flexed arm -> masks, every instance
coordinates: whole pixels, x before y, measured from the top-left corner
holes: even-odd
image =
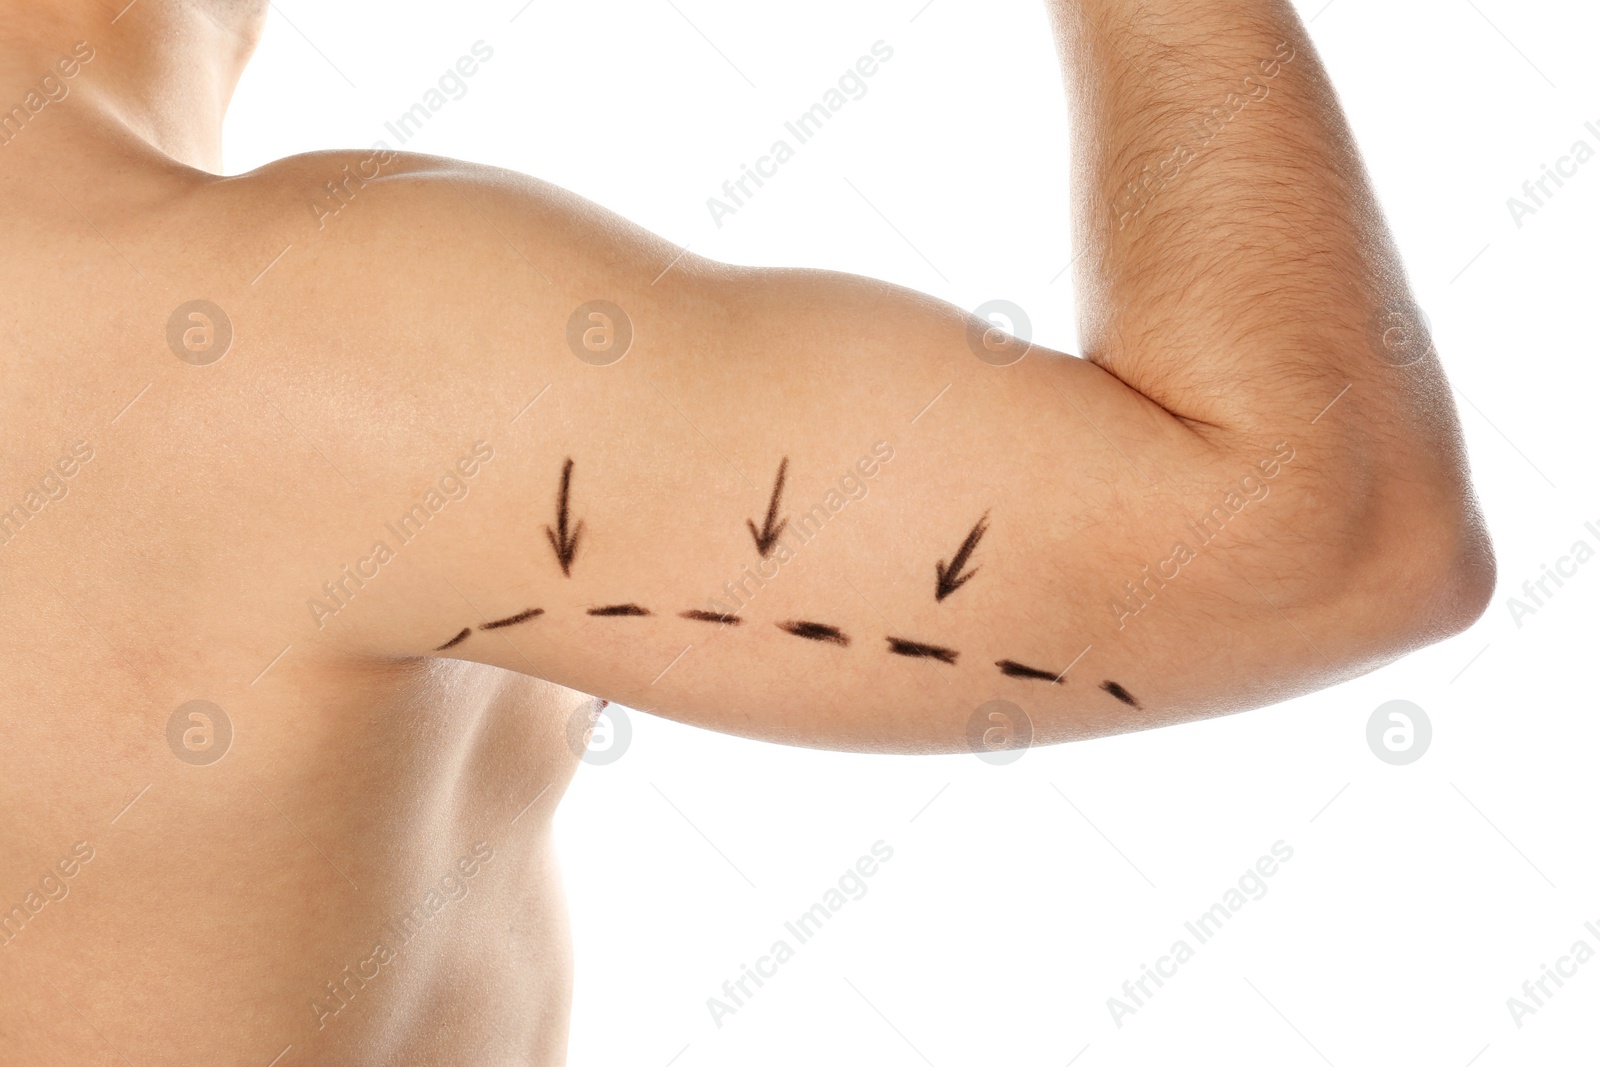
[[[1084,360],[1034,346],[1017,362],[981,358],[973,316],[902,287],[834,272],[738,268],[687,253],[572,195],[510,173],[410,157],[358,225],[404,230],[409,262],[465,264],[418,281],[401,268],[368,282],[363,301],[407,310],[363,321],[390,387],[409,434],[384,452],[370,513],[403,511],[429,458],[493,436],[493,457],[466,500],[410,555],[413,580],[378,583],[325,631],[331,644],[359,658],[447,655],[497,664],[699,725],[798,744],[907,750],[963,748],[976,711],[999,699],[1023,708],[1041,741],[1070,739],[1257,706],[1352,676],[1465,626],[1483,610],[1493,565],[1467,483],[1459,435],[1437,355],[1407,324],[1407,288],[1334,96],[1292,8],[1274,0],[1055,0],[1052,9],[1072,100]],[[571,323],[590,329],[597,300],[607,309],[601,335],[631,339],[617,360],[571,350]]]

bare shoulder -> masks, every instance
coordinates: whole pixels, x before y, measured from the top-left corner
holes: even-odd
[[[214,184],[217,209],[242,211],[255,220],[288,226],[310,252],[333,259],[344,253],[369,255],[390,245],[397,254],[444,245],[460,247],[482,257],[487,269],[503,257],[537,279],[550,281],[532,252],[564,257],[553,265],[563,270],[571,258],[591,258],[612,271],[636,262],[642,272],[664,254],[658,272],[683,250],[578,194],[517,171],[438,156],[392,150],[380,145],[369,149],[338,149],[297,154]],[[691,255],[678,266],[688,267],[706,262]]]

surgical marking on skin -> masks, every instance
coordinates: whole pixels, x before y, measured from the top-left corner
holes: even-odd
[[[986,511],[968,534],[948,565],[942,559],[936,563],[936,601],[941,601],[960,588],[977,573],[978,567],[964,574],[960,573],[987,529],[988,516]]]
[[[442,651],[447,650],[459,644],[463,641],[470,635],[471,631],[470,627],[468,628],[463,628],[458,634],[448,641],[435,649],[435,651]]]
[[[785,480],[787,465],[787,456],[780,463],[763,526],[759,530],[751,519],[746,522],[761,557],[766,558],[772,554],[774,546],[786,527],[787,519],[779,520],[777,516]]]
[[[850,639],[836,627],[821,623],[797,620],[776,623],[779,628],[795,636],[817,641],[823,641],[845,646],[850,643]]]
[[[603,606],[589,609],[588,614],[592,616],[650,616],[652,612],[636,604],[630,603]]]
[[[1101,683],[1100,688],[1122,702],[1136,709],[1140,709],[1141,705],[1125,688],[1115,681],[1107,680]]]
[[[698,621],[713,622],[731,625],[739,625],[743,620],[738,615],[699,610],[688,610],[680,613],[680,617]]]
[[[492,630],[517,624],[539,616],[545,612],[543,608],[532,608],[514,615],[501,619],[482,624],[478,629],[483,630]]]
[[[930,658],[954,666],[960,653],[953,649],[897,637],[886,637],[889,653],[910,658]],[[788,620],[774,624],[786,633],[810,640],[848,646],[851,639],[838,628],[824,623],[802,620]],[[995,661],[995,665],[1003,675],[1048,682],[1057,685],[1064,684],[1065,671],[1056,673],[1008,659]],[[632,602],[588,608],[587,615],[599,617],[651,617],[654,613]],[[741,625],[745,620],[737,614],[693,609],[678,612],[680,618],[724,625]],[[479,630],[492,630],[518,624],[543,615],[544,608],[531,608],[511,616],[481,624]],[[1142,710],[1142,706],[1131,693],[1117,682],[1106,679],[1099,687],[1124,704]],[[981,519],[948,572],[939,564],[942,573],[955,573],[981,534],[983,525]],[[434,651],[446,651],[465,641],[472,631],[468,626]],[[964,582],[970,573],[956,583]]]
[[[1024,665],[1013,660],[1006,659],[995,662],[997,666],[1004,675],[1048,681],[1054,684],[1062,684],[1062,676],[1065,672],[1058,674]]]
[[[890,653],[904,656],[922,658],[932,658],[948,664],[955,664],[958,655],[958,651],[942,647],[893,637],[887,637]]]
[[[570,577],[570,568],[575,555],[584,524],[581,520],[569,531],[568,527],[571,479],[574,461],[568,456],[563,467],[558,500],[557,528],[545,527],[548,538],[565,576]]]

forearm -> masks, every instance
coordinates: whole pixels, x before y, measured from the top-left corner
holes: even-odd
[[[1444,371],[1413,300],[1357,149],[1324,70],[1288,0],[1052,0],[1051,9],[1065,66],[1074,127],[1074,185],[1081,344],[1086,355],[1224,448],[1238,451],[1262,440],[1290,440],[1303,458],[1299,482],[1286,490],[1306,504],[1305,552],[1334,550],[1353,588],[1364,583],[1377,601],[1390,594],[1396,574],[1427,575],[1440,616],[1474,618],[1493,583],[1493,556],[1470,488],[1460,430]]]
[[[1374,362],[1367,327],[1380,308],[1409,299],[1403,278],[1356,149],[1325,74],[1290,4],[1276,0],[1052,0],[1052,13],[1066,70],[1074,128],[1074,188],[1083,353],[1178,415],[1227,427],[1253,426],[1264,414],[1310,405],[1307,420],[1345,384],[1392,369]],[[1432,368],[1380,383],[1385,391],[1427,388]]]

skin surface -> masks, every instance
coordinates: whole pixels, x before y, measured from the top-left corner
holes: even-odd
[[[1493,564],[1441,366],[1424,339],[1403,334],[1406,283],[1332,92],[1293,10],[1272,0],[1082,0],[1051,5],[1072,108],[1083,359],[1035,347],[1009,367],[976,357],[985,324],[929,296],[842,273],[737,268],[692,255],[565,191],[518,174],[430,157],[320,151],[223,179],[217,130],[265,5],[167,2],[26,4],[6,0],[0,26],[0,106],[10,107],[85,40],[93,56],[0,146],[6,387],[0,391],[0,507],[23,506],[0,546],[0,595],[7,605],[0,699],[0,908],[22,907],[0,946],[0,1061],[46,1067],[128,1064],[313,1064],[555,1064],[564,1058],[571,959],[549,827],[599,697],[718,730],[801,745],[880,751],[966,751],[987,701],[1010,701],[1040,744],[1150,727],[1268,704],[1354,676],[1470,625],[1493,588]],[[634,336],[625,358],[602,367],[576,358],[566,338],[576,308],[594,299],[624,308]],[[223,309],[233,336],[222,359],[195,366],[168,343],[175,308],[202,297]],[[222,760],[203,766],[209,720],[173,715],[192,699],[222,708],[233,735]],[[354,172],[334,240],[307,207]],[[217,321],[177,317],[193,356]]]

